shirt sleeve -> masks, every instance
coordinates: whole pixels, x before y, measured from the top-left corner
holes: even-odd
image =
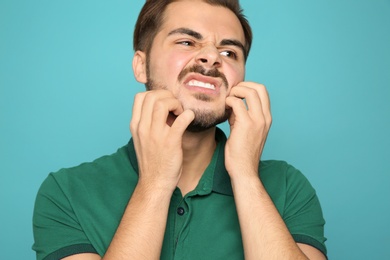
[[[287,169],[286,196],[286,201],[283,218],[290,232],[297,243],[302,243],[310,245],[318,249],[325,255],[327,254],[325,243],[326,239],[324,236],[324,228],[325,222],[320,203],[315,190],[304,175],[293,167],[289,166]]]
[[[37,259],[53,260],[80,253],[97,253],[83,231],[73,210],[66,196],[53,175],[49,175],[40,188],[36,198],[33,217],[33,225],[34,241],[33,248],[36,252]]]

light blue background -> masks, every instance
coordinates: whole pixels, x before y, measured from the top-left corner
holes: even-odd
[[[247,79],[267,84],[271,96],[274,121],[264,153],[264,158],[284,159],[303,171],[317,190],[327,222],[326,229],[327,243],[330,259],[390,259],[390,171],[386,165],[390,160],[390,0],[352,0],[302,1],[277,0],[257,1],[243,0],[242,4],[253,27],[255,36],[253,47],[247,66]],[[0,5],[0,246],[2,259],[34,259],[31,221],[35,196],[39,186],[49,172],[81,163],[112,152],[127,142],[130,136],[128,126],[134,93],[144,89],[134,81],[131,67],[133,26],[143,1],[103,1],[1,0]]]

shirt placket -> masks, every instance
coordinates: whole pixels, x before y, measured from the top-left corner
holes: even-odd
[[[176,204],[175,212],[174,239],[174,259],[183,259],[183,254],[186,254],[183,250],[187,241],[189,230],[189,222],[192,212],[191,213],[190,200],[191,200],[189,196],[184,197],[177,206]]]

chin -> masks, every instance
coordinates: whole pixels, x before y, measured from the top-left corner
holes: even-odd
[[[201,111],[198,109],[191,109],[195,114],[195,118],[187,128],[187,131],[195,133],[200,132],[202,132],[214,127],[221,123],[225,122],[230,116],[232,112],[231,109],[225,109],[222,113]]]

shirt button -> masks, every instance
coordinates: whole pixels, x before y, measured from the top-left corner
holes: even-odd
[[[178,216],[179,215],[181,216],[184,215],[185,211],[184,208],[180,207],[177,209]]]

